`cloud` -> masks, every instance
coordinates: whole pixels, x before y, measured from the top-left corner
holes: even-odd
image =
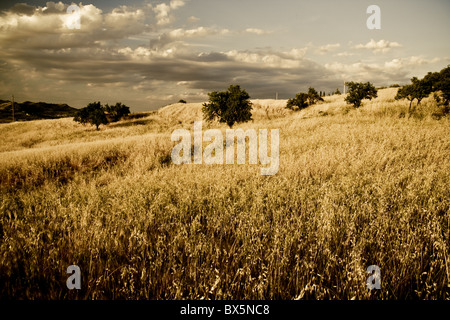
[[[332,51],[334,51],[339,48],[340,48],[341,45],[338,43],[334,44],[329,44],[319,47],[318,50],[319,54],[323,54],[322,55]]]
[[[412,57],[398,58],[382,62],[374,63],[362,62],[346,63],[334,62],[325,64],[326,69],[336,74],[339,74],[344,81],[368,81],[380,84],[386,84],[392,82],[397,82],[406,83],[410,80],[412,69],[415,75],[424,67],[428,70],[433,65],[444,60],[439,58],[428,59],[416,56],[410,56]]]
[[[342,46],[338,43],[315,46],[308,44],[303,47],[283,48],[243,48],[215,47],[214,43],[226,38],[224,42],[248,40],[249,35],[263,35],[271,32],[251,27],[240,30],[231,30],[218,26],[172,26],[173,12],[184,5],[185,1],[172,1],[163,3],[138,7],[121,6],[105,12],[93,5],[81,5],[81,30],[70,30],[65,26],[67,4],[48,2],[44,8],[18,4],[0,15],[0,94],[8,95],[19,90],[25,100],[44,99],[40,94],[63,97],[62,102],[76,101],[78,107],[94,100],[134,101],[143,110],[158,106],[183,97],[198,101],[207,98],[207,92],[226,89],[230,84],[241,84],[254,98],[272,98],[277,91],[280,98],[289,98],[311,86],[319,90],[332,90],[343,81],[369,81],[381,84],[393,81],[406,83],[412,72],[416,72],[418,67],[429,69],[432,64],[440,61],[428,57],[414,56],[385,60],[380,55],[375,63],[360,60],[347,63],[331,62],[320,64],[310,59],[308,55],[336,53]],[[357,49],[337,53],[336,56],[345,57],[364,49],[382,52],[401,46],[395,42],[371,40],[368,44],[355,46],[348,44],[349,48]]]
[[[257,28],[247,28],[245,31],[245,32],[258,35],[264,35],[272,33],[268,31],[267,31]]]
[[[335,55],[341,57],[347,57],[352,56],[355,54],[350,52],[345,51],[344,52],[340,52]]]
[[[38,50],[83,47],[89,47],[110,41],[117,41],[133,35],[137,35],[151,28],[145,24],[146,11],[140,9],[132,10],[125,6],[117,8],[108,13],[104,13],[93,5],[80,5],[80,30],[70,29],[66,25],[72,16],[66,13],[64,5],[47,3],[47,7],[35,7],[33,14],[29,16],[10,11],[0,17],[0,46],[16,49]]]
[[[225,35],[231,32],[227,29],[222,29],[209,27],[205,27],[201,26],[196,28],[190,29],[177,28],[159,35],[158,37],[150,40],[150,47],[154,49],[159,49],[164,48],[177,42],[183,42],[187,39],[198,38],[204,38],[209,36],[218,35]]]
[[[382,40],[376,41],[372,39],[367,43],[365,44],[359,44],[353,47],[356,49],[366,49],[371,50],[375,53],[385,53],[389,51],[393,48],[398,48],[403,46],[397,42],[391,42],[386,40]]]
[[[195,23],[201,20],[200,19],[200,18],[193,16],[191,16],[186,20],[190,23]]]
[[[153,10],[156,14],[157,24],[160,25],[166,25],[170,23],[173,19],[174,18],[170,15],[171,11],[175,10],[185,5],[185,2],[181,0],[171,0],[169,4],[163,3],[159,4],[154,7],[153,6]]]
[[[27,3],[16,3],[9,11],[12,13],[20,15],[25,15],[32,16],[36,8],[34,6],[26,4]]]
[[[257,64],[262,66],[262,65],[266,68],[279,68],[283,69],[292,68],[297,68],[301,67],[304,61],[304,57],[306,52],[306,48],[294,48],[289,51],[279,52],[267,50],[251,51],[240,51],[234,50],[226,52],[225,55],[231,59],[237,62],[245,63],[251,65]]]

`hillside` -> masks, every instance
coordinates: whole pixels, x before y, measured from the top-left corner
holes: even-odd
[[[377,98],[356,109],[344,104],[344,96],[325,97],[324,102],[297,112],[285,110],[283,100],[254,100],[253,121],[235,125],[235,129],[279,129],[279,172],[272,176],[261,176],[261,164],[216,164],[176,165],[170,160],[174,144],[170,136],[175,129],[184,128],[192,132],[194,120],[202,120],[201,103],[176,104],[99,128],[80,125],[69,118],[0,124],[0,293],[0,297],[13,299],[301,299],[449,299],[450,189],[450,118],[439,115],[439,108],[433,99],[424,99],[414,115],[407,117],[408,101],[394,101],[396,89],[380,90]],[[66,290],[67,266],[74,264],[80,267],[82,274],[82,290]],[[376,265],[381,269],[381,290],[367,290],[367,266]],[[227,125],[212,122],[203,126],[225,132]]]
[[[77,109],[71,107],[66,104],[56,104],[41,102],[33,102],[27,101],[22,103],[14,102],[14,115],[15,121],[26,121],[44,119],[54,119],[74,116]],[[7,123],[12,121],[12,110],[11,101],[7,100],[0,100],[0,123]]]

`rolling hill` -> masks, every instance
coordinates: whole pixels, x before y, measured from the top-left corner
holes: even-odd
[[[396,88],[379,90],[377,98],[356,109],[346,104],[342,95],[324,97],[325,101],[297,112],[285,109],[283,100],[253,100],[252,122],[235,124],[234,129],[279,129],[279,171],[273,176],[262,176],[259,169],[265,164],[177,164],[170,160],[176,142],[170,138],[175,129],[193,131],[195,121],[202,120],[201,103],[173,104],[152,112],[140,113],[96,130],[94,126],[80,124],[66,118],[0,124],[0,299],[194,299],[192,300],[321,299],[340,300],[361,299],[449,299],[449,274],[450,205],[448,182],[450,178],[450,117],[439,114],[439,107],[432,97],[424,99],[411,117],[407,116],[409,101],[395,100]],[[83,274],[81,290],[68,290],[66,269],[76,264]],[[381,271],[381,289],[368,291],[366,269],[377,265]],[[204,122],[203,129],[219,129],[224,137],[228,128],[224,123]]]
[[[34,102],[26,101],[21,103],[15,102],[14,105],[14,115],[15,121],[24,121],[44,119],[54,119],[74,116],[77,109],[69,106],[66,104],[56,104],[41,102]],[[0,100],[0,122],[3,123],[12,122],[12,110],[11,101],[7,100]]]

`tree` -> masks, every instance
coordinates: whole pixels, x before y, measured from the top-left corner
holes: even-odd
[[[294,99],[289,99],[287,102],[286,108],[293,110],[301,110],[307,107],[308,107],[308,94],[304,93],[298,93]]]
[[[186,104],[187,102],[185,100],[181,99],[177,102],[180,103]]]
[[[408,112],[409,114],[411,111],[412,103],[415,98],[414,92],[413,85],[405,85],[398,90],[396,95],[395,98],[397,100],[406,99],[410,101]]]
[[[352,104],[356,108],[360,107],[363,99],[368,99],[370,100],[377,97],[377,91],[375,87],[369,82],[365,83],[347,82],[344,84],[349,87],[347,98],[346,96],[345,100],[348,104]]]
[[[215,92],[208,93],[209,99],[209,103],[204,103],[202,109],[204,117],[207,121],[212,121],[216,119],[220,122],[224,122],[231,128],[236,123],[245,122],[252,120],[251,115],[252,105],[249,94],[245,90],[241,90],[240,85],[230,85],[227,91],[219,92],[213,91]]]
[[[419,105],[422,99],[429,96],[432,91],[433,85],[431,78],[428,78],[420,80],[416,77],[413,77],[411,80],[412,83],[404,86],[398,90],[397,94],[395,97],[396,100],[402,99],[406,99],[410,101],[408,112],[409,114],[413,113],[415,108],[412,108],[412,104],[415,99],[417,100],[417,105]]]
[[[87,107],[81,109],[75,114],[74,121],[82,123],[82,124],[89,123],[96,126],[96,130],[100,130],[99,129],[100,124],[107,124],[108,122],[104,109],[99,102],[88,103]]]
[[[334,94],[339,95],[341,95],[341,93],[339,89],[340,88],[337,88]]]
[[[323,99],[314,88],[310,87],[309,86],[308,95],[307,93],[308,99],[308,105],[312,105],[319,101],[324,101]]]
[[[120,102],[117,102],[114,106],[110,106],[106,103],[104,110],[108,113],[108,117],[110,120],[110,122],[116,122],[120,120],[123,117],[129,114],[130,114],[130,112],[129,107],[128,107]]]
[[[435,89],[442,92],[443,101],[443,105],[448,107],[450,102],[450,65],[440,71],[439,74],[439,78],[438,76],[437,81],[435,84]]]
[[[324,101],[320,94],[313,88],[311,86],[308,91],[308,93],[300,93],[296,94],[296,97],[292,99],[289,99],[287,103],[286,108],[297,111],[305,108],[309,106],[314,104],[319,101]],[[325,94],[325,92],[322,93]]]

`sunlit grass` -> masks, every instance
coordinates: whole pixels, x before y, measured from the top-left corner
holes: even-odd
[[[266,112],[264,101],[259,101],[253,122],[238,124],[236,128],[280,129],[280,170],[275,176],[261,176],[259,165],[173,165],[170,160],[171,147],[170,134],[176,128],[193,129],[193,120],[201,120],[201,105],[192,104],[169,106],[134,123],[124,121],[96,132],[94,128],[78,125],[69,119],[0,125],[3,139],[0,148],[0,287],[2,297],[40,299],[414,299],[450,299],[449,276],[450,203],[448,182],[450,178],[450,125],[448,118],[434,119],[432,114],[437,106],[426,100],[418,109],[418,114],[409,118],[401,115],[407,108],[406,102],[393,100],[394,90],[380,91],[378,100],[366,101],[358,111],[347,107],[342,96],[325,97],[325,102],[299,112],[280,113],[281,104]],[[69,291],[66,286],[66,268],[72,264],[79,265],[82,273],[82,289]],[[381,269],[381,291],[371,291],[366,288],[366,267],[377,264]],[[208,127],[227,129],[223,124],[204,124]],[[25,143],[34,137],[37,143]]]

